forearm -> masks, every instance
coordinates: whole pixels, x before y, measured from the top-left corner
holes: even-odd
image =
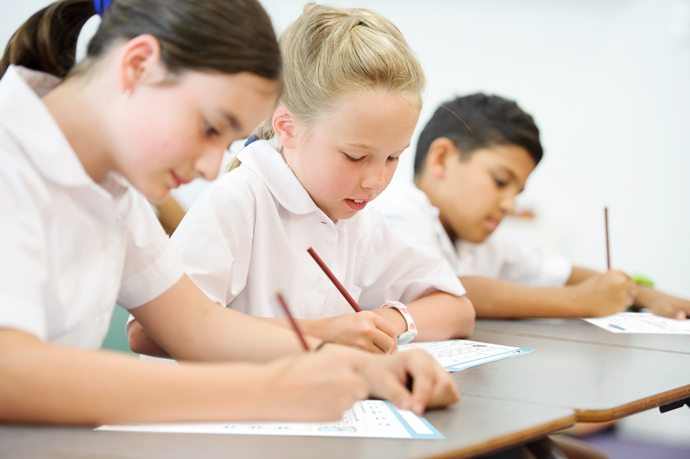
[[[573,267],[570,274],[569,278],[566,283],[566,285],[575,285],[580,283],[594,276],[602,274],[598,272],[587,268],[579,267]]]
[[[469,336],[473,330],[474,326],[475,312],[471,302],[466,296],[457,297],[443,292],[436,292],[407,304],[408,311],[413,318],[418,330],[416,341],[438,341],[456,338],[463,338]],[[400,333],[406,330],[407,326],[399,312],[394,309],[387,309],[396,315],[395,319]]]
[[[482,277],[461,277],[460,280],[467,291],[467,295],[472,302],[479,318],[507,319],[512,318],[542,318],[557,317],[561,318],[582,317],[588,314],[578,302],[577,291],[568,287],[535,287]]]
[[[130,356],[106,352],[87,351],[42,343],[31,335],[11,330],[0,330],[0,420],[4,422],[19,422],[76,424],[133,423],[146,422],[243,421],[267,418],[269,410],[262,406],[261,388],[266,378],[265,369],[253,364],[230,364],[219,366],[195,364],[172,366],[141,362]]]
[[[186,275],[175,286],[148,304],[131,311],[154,340],[162,346],[170,355],[179,360],[228,361],[236,360],[255,361],[266,361],[304,351],[294,331],[266,323],[228,308],[220,307],[207,298]],[[309,346],[316,346],[319,341],[308,337]]]

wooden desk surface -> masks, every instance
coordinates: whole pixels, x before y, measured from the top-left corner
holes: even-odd
[[[595,343],[645,349],[651,349],[686,353],[690,353],[690,335],[635,334],[613,333],[579,319],[542,319],[520,320],[484,320],[476,320],[475,331],[489,331],[529,336],[536,336],[580,342]]]
[[[571,408],[576,411],[579,421],[603,421],[615,419],[675,401],[690,397],[690,354],[581,342],[575,342],[550,338],[518,335],[499,332],[475,331],[469,339],[484,342],[533,349],[534,352],[469,369],[456,373],[454,379],[463,394],[526,402]]]
[[[464,396],[458,404],[448,409],[428,412],[425,416],[446,438],[445,440],[412,440],[260,436],[140,433],[122,432],[96,432],[89,428],[0,426],[0,457],[23,458],[55,457],[66,458],[163,458],[167,459],[186,458],[264,458],[268,457],[350,459],[354,457],[378,459],[383,457],[406,458],[465,458],[523,442],[572,425],[575,421],[575,413],[570,409],[468,396]]]

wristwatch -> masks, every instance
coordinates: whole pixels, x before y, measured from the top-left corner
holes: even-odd
[[[414,320],[403,303],[395,301],[386,301],[381,308],[394,308],[398,310],[402,315],[406,322],[407,326],[407,330],[399,335],[397,337],[397,345],[406,344],[412,342],[418,333]]]

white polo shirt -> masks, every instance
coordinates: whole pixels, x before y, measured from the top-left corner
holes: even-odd
[[[353,313],[350,306],[306,251],[311,245],[363,309],[376,309],[389,299],[407,303],[438,290],[460,296],[466,292],[450,268],[440,259],[423,254],[392,233],[379,213],[365,209],[350,219],[333,221],[316,205],[277,151],[267,141],[256,141],[240,152],[241,166],[217,180],[194,204],[171,238],[183,257],[185,271],[204,292],[216,302],[247,314],[263,317],[285,317],[276,300],[276,292],[280,290],[297,318],[318,318]]]
[[[482,243],[473,243],[461,240],[452,242],[439,220],[439,209],[433,206],[425,193],[417,188],[412,181],[397,176],[386,191],[378,198],[375,206],[385,217],[390,227],[409,242],[427,253],[442,257],[448,262],[458,276],[479,276],[535,286],[564,286],[570,276],[572,269],[572,265],[569,260],[543,246],[523,242],[499,233],[492,234]]]
[[[46,341],[85,348],[99,348],[108,330],[110,319],[116,302],[129,309],[139,306],[164,292],[180,279],[183,273],[179,257],[161,228],[146,200],[120,175],[110,172],[99,185],[87,175],[72,148],[40,98],[60,82],[54,76],[11,65],[0,82],[0,327],[21,330]]]

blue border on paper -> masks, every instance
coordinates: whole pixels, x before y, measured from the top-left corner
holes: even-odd
[[[384,403],[396,417],[407,431],[410,435],[411,438],[420,439],[445,439],[445,437],[423,417],[417,416],[422,423],[433,433],[429,434],[424,434],[416,432],[408,423],[402,416],[392,403],[388,401],[384,401]]]
[[[450,365],[443,368],[450,372],[455,372],[469,368],[493,362],[495,361],[528,353],[533,352],[533,349],[518,348],[509,350],[502,353],[487,357],[479,358],[458,364]]]

